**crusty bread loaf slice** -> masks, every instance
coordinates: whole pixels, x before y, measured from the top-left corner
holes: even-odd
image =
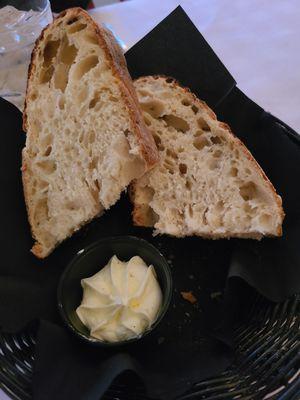
[[[160,153],[160,162],[156,167],[134,183],[131,188],[131,196],[134,204],[133,219],[136,225],[155,227],[156,233],[164,233],[180,237],[191,235],[196,235],[207,238],[215,238],[235,237],[260,239],[263,235],[278,236],[282,235],[282,223],[284,216],[281,199],[260,167],[240,140],[233,135],[227,125],[217,120],[215,115],[207,105],[198,99],[187,89],[183,88],[173,79],[155,76],[141,78],[136,81],[135,85],[146,123],[152,131]]]
[[[133,178],[137,178],[156,163],[158,154],[154,141],[143,121],[134,89],[126,67],[126,63],[122,53],[112,35],[102,27],[98,26],[85,11],[75,7],[64,12],[48,27],[43,31],[35,46],[29,71],[24,120],[24,129],[27,133],[26,144],[23,153],[23,184],[30,225],[36,242],[32,250],[35,255],[42,258],[48,255],[56,245],[93,218],[99,215],[119,199],[120,194]]]

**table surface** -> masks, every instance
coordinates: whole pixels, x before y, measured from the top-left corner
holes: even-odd
[[[184,9],[216,53],[231,73],[237,82],[238,87],[248,96],[265,109],[284,121],[294,129],[300,133],[300,23],[300,13],[299,0],[247,0],[185,0],[181,1],[169,0],[133,0],[125,2],[106,6],[92,10],[91,14],[96,21],[110,24],[116,35],[120,37],[129,48],[133,45],[147,33],[176,7],[180,4]],[[0,399],[5,400],[9,399],[0,389]]]
[[[300,22],[300,7],[299,0],[200,0],[133,0],[94,9],[90,12],[97,22],[104,22],[109,23],[116,34],[124,41],[128,48],[132,46],[173,10],[176,6],[181,5],[235,79],[239,88],[249,97],[265,109],[288,124],[300,133]]]

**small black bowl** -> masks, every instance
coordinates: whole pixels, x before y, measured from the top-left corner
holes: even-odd
[[[131,343],[143,338],[155,329],[164,316],[169,306],[172,295],[172,278],[168,263],[162,255],[153,245],[142,239],[131,236],[122,236],[118,237],[111,237],[102,239],[79,251],[66,268],[61,277],[58,288],[57,295],[59,312],[66,326],[80,338],[89,344],[101,346],[113,346]],[[162,305],[157,318],[152,326],[140,336],[125,341],[115,342],[105,342],[90,336],[89,331],[76,315],[76,308],[81,304],[83,291],[81,285],[81,280],[88,277],[92,276],[105,266],[113,255],[117,255],[117,257],[123,261],[127,261],[132,257],[137,255],[141,257],[147,265],[153,264],[162,291],[163,297]]]

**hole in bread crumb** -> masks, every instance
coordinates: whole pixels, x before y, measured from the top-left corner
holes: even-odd
[[[99,60],[97,56],[94,55],[87,57],[76,64],[73,75],[73,77],[75,80],[79,80],[86,74],[96,66],[99,62]]]
[[[177,151],[179,153],[180,153],[184,152],[184,148],[183,147],[179,147]]]
[[[74,211],[79,209],[80,208],[79,204],[75,201],[69,201],[65,203],[65,208],[70,211]]]
[[[99,44],[98,38],[97,38],[96,34],[87,34],[84,36],[84,40],[88,43],[97,45],[98,44]]]
[[[151,124],[151,122],[149,118],[145,115],[144,117],[144,121],[147,126],[150,126]]]
[[[42,68],[39,79],[39,83],[42,84],[46,83],[50,81],[52,77],[54,72],[54,68],[52,64],[50,67],[46,69]]]
[[[64,96],[62,96],[59,98],[58,105],[59,109],[63,110],[65,106],[65,100]]]
[[[44,221],[48,219],[48,214],[49,210],[48,209],[47,198],[41,198],[43,199],[39,199],[36,204],[33,215],[33,218],[38,226],[39,226],[41,221]]]
[[[188,213],[191,218],[193,217],[193,209],[191,205],[188,205]]]
[[[97,178],[95,181],[94,179],[94,184],[97,190],[100,191],[100,184]]]
[[[257,188],[254,182],[249,182],[242,186],[239,189],[241,197],[246,201],[250,200],[256,197],[257,193]]]
[[[88,141],[89,139],[89,143],[91,143],[91,144],[95,142],[95,132],[93,131],[92,130],[89,134]]]
[[[210,144],[207,138],[205,137],[199,137],[197,138],[193,141],[193,143],[194,147],[198,150],[202,150],[205,146],[209,146]]]
[[[190,180],[188,178],[185,183],[185,187],[189,190],[191,189],[192,185]]]
[[[189,125],[184,119],[172,114],[168,114],[170,115],[165,115],[164,114],[163,119],[168,127],[172,127],[176,129],[176,130],[184,133],[189,130],[190,126]]]
[[[100,99],[100,93],[95,93],[93,98],[92,99],[89,103],[89,107],[90,109],[94,108],[97,103],[99,103]]]
[[[142,97],[149,97],[150,93],[147,91],[142,89],[138,89],[138,94]]]
[[[111,97],[110,95],[109,100],[113,102],[118,102],[118,99],[116,97],[112,96]]]
[[[186,106],[190,106],[191,104],[191,102],[187,99],[182,99],[181,104],[182,102],[182,105]]]
[[[75,45],[70,45],[67,37],[65,36],[62,42],[62,45],[60,50],[59,57],[60,61],[69,66],[73,63],[77,55],[78,51],[78,50]]]
[[[201,130],[197,130],[194,134],[193,136],[195,137],[199,137],[199,136],[203,135],[204,132]]]
[[[193,114],[197,114],[199,110],[198,107],[195,106],[195,105],[191,105],[193,106],[191,107],[193,112],[195,113]]]
[[[253,207],[252,205],[248,203],[244,203],[243,208],[246,213],[250,216],[252,216],[256,213],[258,209],[257,207]]]
[[[247,175],[251,175],[251,171],[247,168],[246,167],[245,172]]]
[[[166,158],[165,160],[165,164],[167,164],[173,167],[174,163],[174,160],[173,160]]]
[[[236,177],[238,173],[238,169],[236,167],[232,167],[229,172],[229,175],[232,177]]]
[[[238,150],[236,149],[234,153],[235,153],[235,158],[238,159],[239,159],[240,154]]]
[[[63,64],[59,64],[56,69],[54,77],[54,86],[56,89],[60,89],[64,94],[64,92],[68,83],[68,75],[69,67]]]
[[[221,144],[222,142],[221,138],[217,136],[212,136],[210,139],[213,144]]]
[[[174,79],[172,78],[167,78],[166,81],[166,83],[173,83],[174,81]]]
[[[89,167],[90,171],[94,171],[92,170],[97,169],[99,159],[100,158],[96,156],[95,158],[94,156],[89,164]]]
[[[166,155],[173,158],[173,159],[177,160],[178,158],[177,154],[173,151],[169,149],[166,150]]]
[[[93,189],[92,187],[88,188],[90,189],[90,192],[94,200],[97,205],[99,204],[99,194],[100,188],[98,180],[96,180],[94,181],[94,185]],[[98,188],[99,185],[99,190]]]
[[[97,205],[99,204],[99,190],[92,188],[88,188],[90,189],[90,193],[92,196],[94,200]],[[97,182],[96,180],[95,182]]]
[[[179,170],[181,174],[186,174],[187,170],[187,165],[183,163],[180,163],[179,166]]]
[[[165,160],[164,164],[165,168],[169,171],[169,174],[170,172],[173,176],[174,172],[174,166],[172,162],[170,160],[166,159]]]
[[[259,217],[259,221],[263,228],[267,229],[271,227],[272,221],[272,216],[268,214],[263,214]]]
[[[42,180],[40,180],[38,184],[38,189],[41,190],[46,189],[49,185],[50,184],[46,181]]]
[[[213,159],[212,161],[211,159],[208,165],[210,170],[212,170],[216,169],[220,167],[220,161],[216,159]]]
[[[53,59],[56,55],[60,44],[60,40],[56,40],[52,41],[51,40],[46,43],[43,53],[43,67],[48,68],[51,64]]]
[[[159,95],[161,99],[169,99],[173,97],[173,94],[168,91],[161,91]]]
[[[144,186],[146,187],[141,188],[137,195],[137,199],[138,203],[143,203],[148,204],[153,200],[154,194],[155,193],[153,188],[148,186]]]
[[[127,139],[130,135],[130,130],[129,129],[125,129],[124,134]]]
[[[46,160],[38,162],[36,164],[38,167],[40,169],[47,174],[52,174],[56,169],[56,163],[52,160]]]
[[[69,34],[72,34],[80,31],[86,28],[87,26],[87,24],[86,24],[79,22],[75,24],[72,24],[72,26],[68,27],[67,30]]]
[[[145,226],[153,226],[158,222],[159,218],[158,214],[149,206],[145,205],[142,205],[142,208],[144,208],[144,218]]]
[[[73,17],[75,18],[71,18],[67,23],[67,25],[69,25],[73,24],[78,21],[78,17]]]
[[[215,208],[216,212],[222,212],[224,209],[224,202],[221,200],[217,202]]]
[[[161,143],[161,139],[157,134],[153,133],[153,137],[155,142],[157,146],[158,148]]]
[[[213,153],[213,157],[218,158],[220,158],[222,154],[223,154],[221,150],[217,150]]]
[[[44,156],[48,157],[51,153],[52,151],[52,146],[48,146],[45,152],[44,151]]]
[[[163,115],[165,109],[164,105],[161,101],[155,100],[150,100],[152,101],[144,102],[140,103],[142,110],[149,114],[154,118],[157,118]]]
[[[244,203],[243,208],[246,213],[250,214],[252,209],[252,206],[248,203]]]
[[[202,216],[203,224],[206,225],[208,224],[206,215],[208,211],[208,209],[207,207],[204,211],[203,215]]]
[[[204,118],[202,117],[200,117],[197,121],[199,128],[204,131],[208,131],[207,132],[211,130],[208,124]]]
[[[30,99],[33,101],[37,99],[38,95],[38,93],[34,91],[33,91],[30,96]]]

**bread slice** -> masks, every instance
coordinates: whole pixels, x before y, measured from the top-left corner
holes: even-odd
[[[282,235],[282,223],[284,216],[281,198],[276,193],[274,188],[260,167],[240,140],[233,135],[227,125],[217,120],[215,115],[205,103],[198,99],[187,89],[183,88],[173,79],[155,76],[140,78],[135,83],[138,96],[146,124],[151,128],[160,153],[160,163],[131,186],[131,196],[134,204],[133,219],[135,224],[142,226],[154,226],[156,233],[163,233],[180,237],[195,235],[212,239],[234,237],[260,239],[263,235],[278,236]]]
[[[30,225],[36,242],[32,250],[35,255],[42,258],[48,255],[57,244],[115,203],[131,180],[140,176],[155,164],[158,158],[158,153],[153,139],[144,123],[132,82],[129,76],[123,54],[111,34],[102,27],[96,25],[89,15],[78,7],[64,12],[49,26],[43,31],[35,46],[29,71],[24,118],[24,129],[27,133],[26,144],[23,153],[23,184]]]

